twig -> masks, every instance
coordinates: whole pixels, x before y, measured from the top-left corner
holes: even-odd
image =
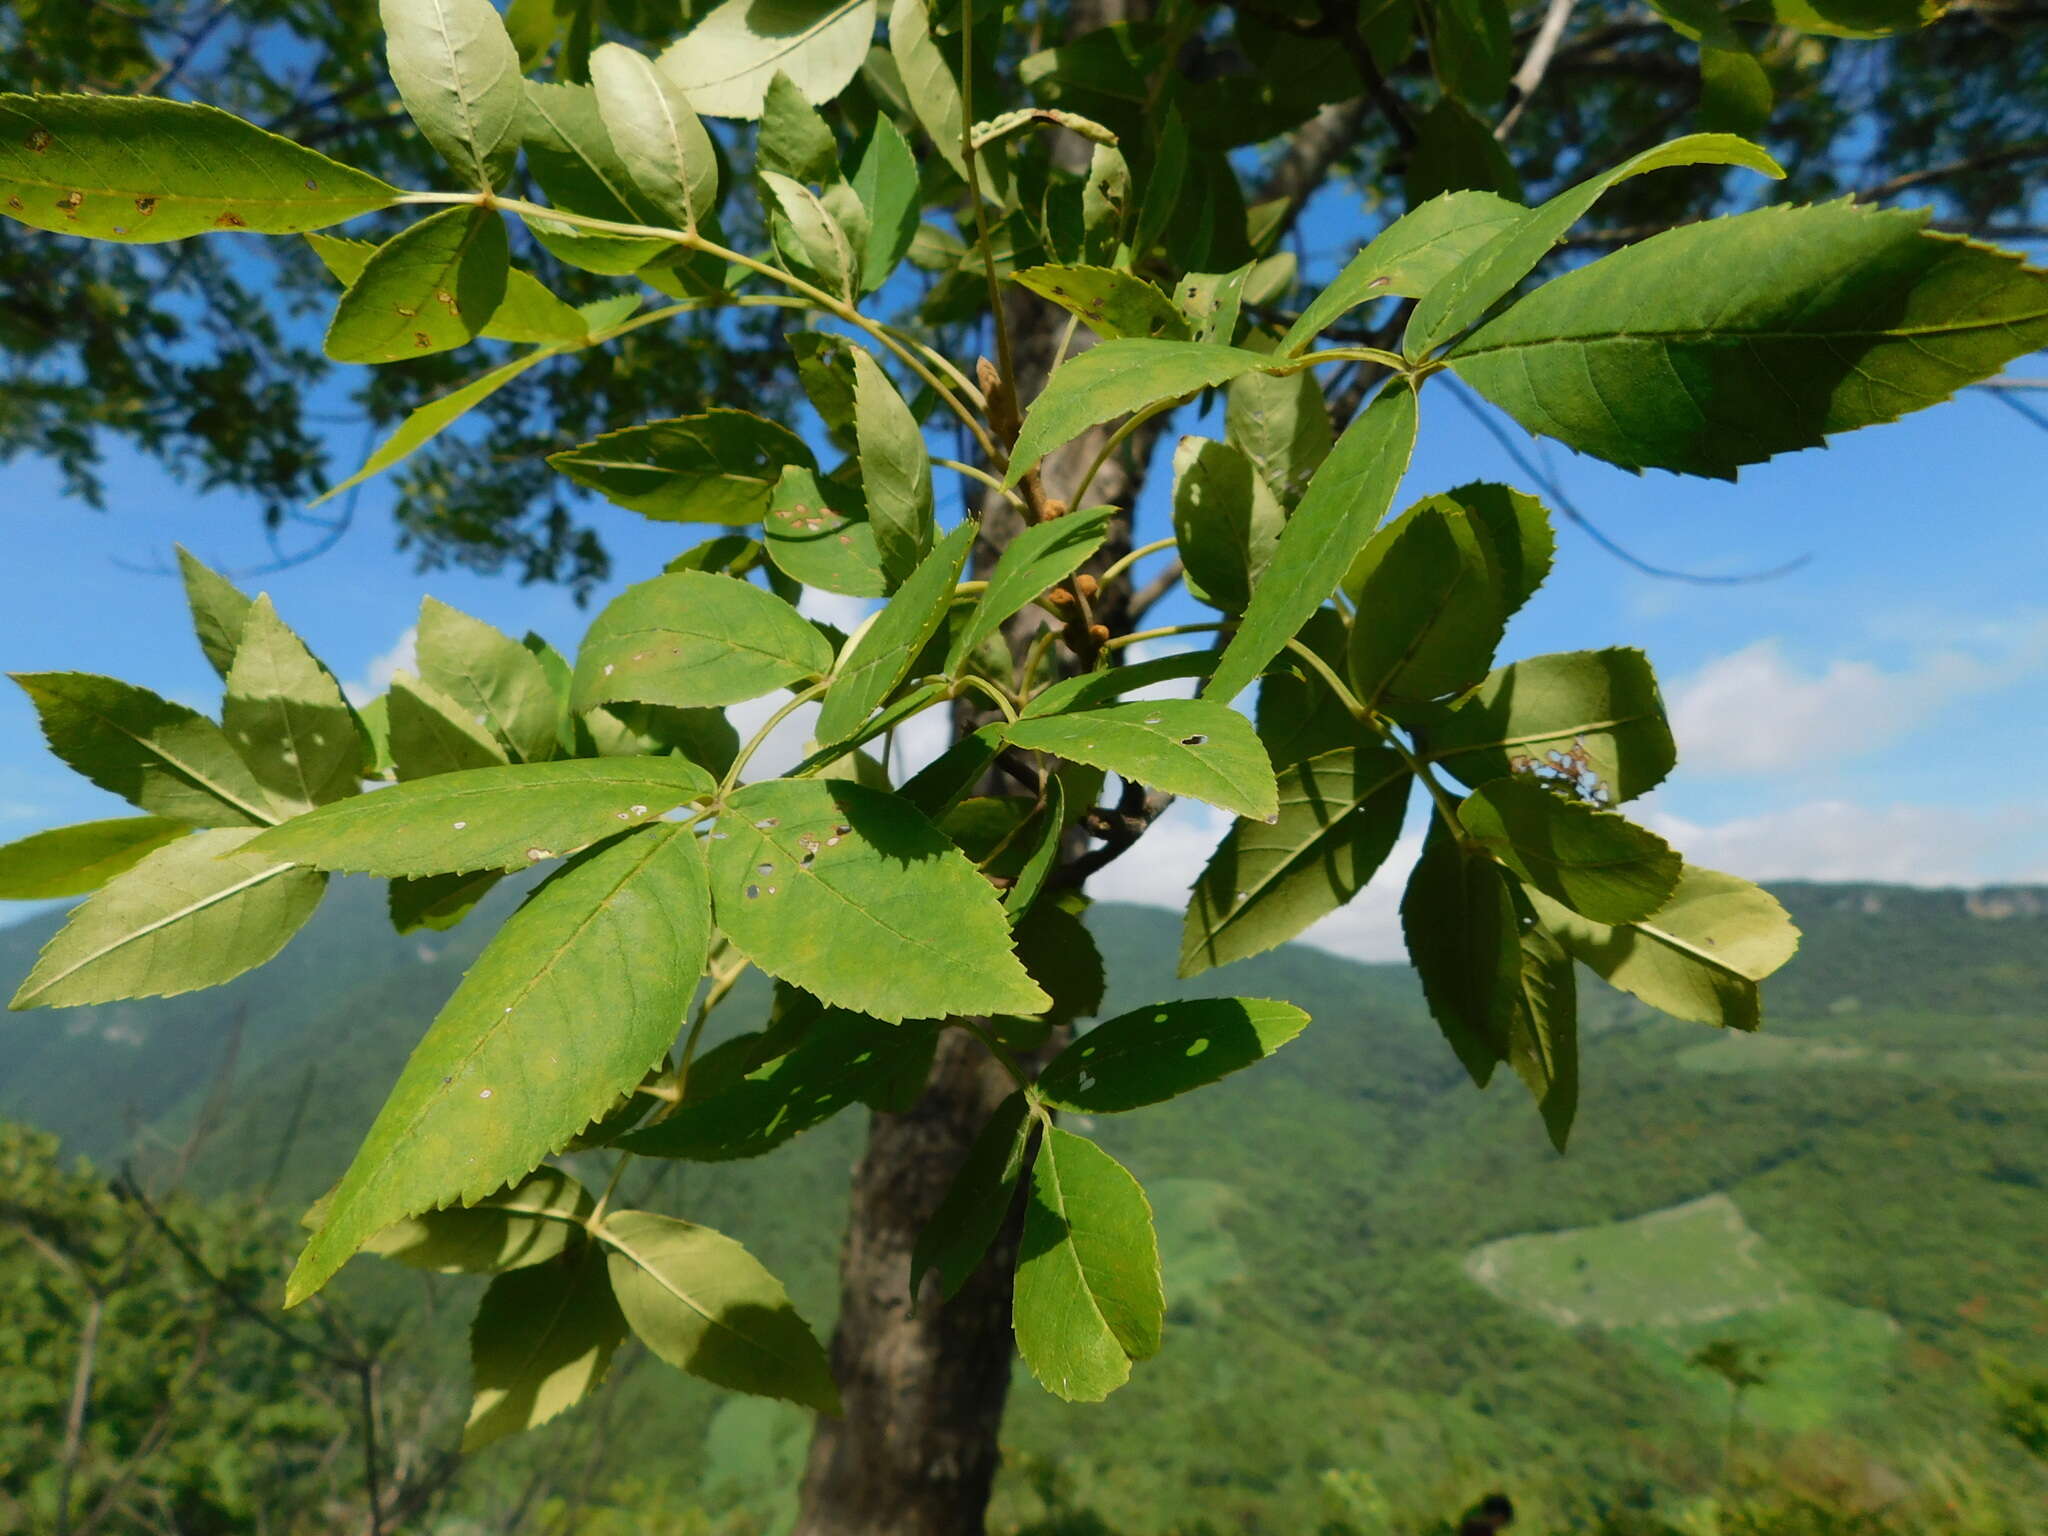
[[[1524,61],[1511,80],[1512,102],[1494,130],[1493,136],[1498,141],[1505,141],[1511,133],[1551,66],[1575,5],[1575,0],[1550,0],[1549,6]]]
[[[55,1536],[69,1536],[71,1528],[72,1483],[83,1449],[83,1434],[95,1366],[99,1332],[104,1313],[104,1299],[95,1288],[88,1286],[88,1310],[80,1336],[79,1352],[66,1412],[64,1438],[59,1467]]]
[[[1152,577],[1144,586],[1133,591],[1126,616],[1129,623],[1136,624],[1181,581],[1184,574],[1184,563],[1177,557]]]
[[[1723,575],[1683,571],[1655,565],[1641,558],[1600,530],[1578,509],[1558,481],[1539,467],[1467,390],[1460,381],[1454,381],[1453,393],[1518,467],[1539,485],[1559,513],[1582,529],[1601,548],[1638,572],[1661,579],[1705,586],[1728,586],[1752,584],[1780,578],[1810,563],[1812,554],[1802,554],[1783,564],[1760,571]]]
[[[1943,164],[1900,174],[1851,195],[1856,202],[1876,201],[1916,186],[1981,169],[2023,160],[2048,156],[2048,138],[2038,138],[2004,146]]]

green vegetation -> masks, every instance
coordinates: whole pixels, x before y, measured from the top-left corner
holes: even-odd
[[[1595,1016],[1586,1047],[1588,1118],[1564,1159],[1503,1093],[1472,1097],[1423,1014],[1411,975],[1290,945],[1245,962],[1233,986],[1297,998],[1320,1021],[1265,1065],[1210,1090],[1212,1108],[1072,1118],[1148,1182],[1166,1266],[1168,1348],[1125,1388],[1126,1413],[1060,1405],[1020,1374],[992,1529],[1130,1536],[1235,1532],[1421,1536],[1488,1488],[1507,1487],[1531,1531],[1588,1536],[2012,1536],[2038,1530],[2044,1473],[2027,1451],[2048,1369],[2048,1269],[2037,1241],[2048,1183],[2048,1084],[1939,1064],[2048,1053],[2048,1010],[2011,978],[2040,962],[2048,903],[2000,919],[1983,897],[1862,887],[1787,886],[1777,891],[1808,935],[1804,960],[1774,984],[1768,1032],[1721,1038],[1618,999]],[[376,1113],[378,1076],[397,1064],[476,950],[469,930],[394,936],[369,885],[342,881],[331,904],[276,964],[210,996],[94,1008],[71,1034],[0,1020],[5,1114],[65,1124],[70,1146],[161,1165],[201,1114],[239,1014],[241,1086],[194,1160],[192,1183],[215,1199],[262,1189],[295,1213]],[[808,1424],[797,1408],[715,1396],[639,1364],[629,1348],[597,1405],[611,1443],[577,1531],[767,1532],[789,1515]],[[668,1177],[661,1198],[741,1239],[788,1281],[807,1316],[829,1318],[838,1179],[856,1144],[855,1116],[842,1113],[771,1161],[723,1163]],[[489,1525],[543,1471],[537,1507],[567,1510],[594,1443],[573,1417],[477,1454],[445,1505]],[[1177,937],[1169,914],[1109,906],[1090,913],[1101,944],[1126,957],[1104,1010],[1164,989]],[[1730,1491],[1721,1482],[1729,1388],[1688,1360],[1724,1339],[1767,1361],[1768,1381],[1745,1392]],[[416,1316],[421,1282],[365,1260],[344,1273],[352,1305]],[[1852,981],[1867,990],[1903,944],[1948,954],[1947,967],[1900,974],[1884,1014],[1832,1009]],[[51,920],[0,931],[0,972],[21,973]],[[460,1361],[401,1352],[391,1366],[401,1392]],[[1740,1074],[1668,1070],[1694,1053],[1751,1051]],[[433,1279],[434,1309],[464,1308],[480,1282]],[[766,1011],[766,989],[750,986],[734,1001],[732,1030]],[[264,1282],[275,1297],[287,1242],[273,1227]],[[458,1434],[459,1403],[441,1400],[441,1444]],[[1498,1259],[1490,1285],[1471,1274],[1484,1255]],[[322,1052],[350,1070],[307,1070]]]

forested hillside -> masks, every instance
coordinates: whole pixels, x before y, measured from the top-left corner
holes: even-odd
[[[1778,891],[1808,936],[1803,956],[1769,987],[1765,1033],[1741,1038],[1669,1022],[1588,982],[1585,1101],[1569,1156],[1555,1156],[1522,1095],[1474,1092],[1422,1011],[1411,975],[1293,945],[1183,988],[1171,979],[1177,920],[1148,908],[1098,907],[1089,922],[1120,964],[1104,1006],[1191,989],[1294,999],[1316,1022],[1276,1059],[1193,1101],[1092,1129],[1154,1192],[1171,1313],[1166,1351],[1108,1414],[1059,1404],[1019,1379],[997,1528],[1154,1532],[1410,1532],[1492,1486],[1510,1487],[1539,1532],[1618,1506],[1680,1511],[1721,1477],[1728,1388],[1686,1360],[1705,1345],[1732,1341],[1766,1366],[1742,1413],[1752,1471],[1856,1506],[1948,1477],[2022,1510],[2041,1501],[2039,1466],[1998,1434],[1979,1370],[1987,1355],[2048,1367],[2048,893],[1794,885]],[[239,1092],[200,1142],[188,1182],[199,1192],[256,1191],[297,1210],[337,1176],[398,1062],[490,929],[489,913],[452,933],[393,936],[372,887],[342,882],[319,920],[274,964],[214,993],[0,1021],[0,1115],[50,1128],[100,1163],[161,1160],[187,1141],[230,1057]],[[794,1409],[714,1396],[667,1372],[624,1370],[609,1420],[622,1466],[639,1436],[661,1445],[673,1497],[744,1530],[772,1530],[802,1450],[803,1424]],[[848,1114],[774,1162],[660,1167],[665,1202],[747,1241],[816,1321],[831,1315],[833,1252],[813,1236],[840,1202],[859,1127]],[[589,1418],[576,1416],[485,1455],[524,1467],[588,1444]],[[363,1259],[354,1288],[381,1309],[424,1307],[417,1279]],[[0,931],[0,975],[20,975],[55,918]],[[454,1357],[463,1343],[454,1324],[419,1331],[419,1349]],[[470,1282],[446,1280],[432,1315],[459,1319]],[[495,1479],[479,1465],[468,1496],[489,1529]],[[766,989],[738,999],[729,1029],[759,1016]]]

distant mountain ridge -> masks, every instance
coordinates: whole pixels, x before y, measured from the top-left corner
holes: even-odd
[[[1806,934],[1802,955],[1767,986],[1764,1033],[1744,1037],[1671,1021],[1585,978],[1584,1102],[1569,1156],[1550,1152],[1526,1094],[1508,1073],[1476,1093],[1427,1016],[1406,966],[1359,964],[1295,944],[1183,984],[1172,976],[1180,918],[1162,909],[1104,904],[1088,920],[1110,964],[1109,1013],[1163,996],[1226,992],[1295,1000],[1315,1022],[1276,1058],[1185,1101],[1083,1124],[1146,1183],[1161,1229],[1170,1315],[1167,1346],[1103,1415],[1065,1407],[1021,1380],[1004,1436],[1018,1465],[1049,1465],[1119,1532],[1316,1530],[1330,1475],[1367,1474],[1394,1499],[1438,1508],[1509,1473],[1537,1509],[1536,1470],[1578,1491],[1711,1487],[1725,1398],[1684,1360],[1701,1343],[1734,1336],[1774,1355],[1776,1382],[1754,1394],[1757,1433],[1913,1476],[1927,1454],[1996,1458],[1975,1366],[1985,1352],[2048,1367],[2048,887],[1934,890],[1884,885],[1790,883],[1773,888]],[[101,1161],[183,1141],[237,1037],[233,1092],[193,1171],[206,1188],[273,1187],[280,1204],[301,1205],[337,1177],[409,1049],[516,895],[447,934],[393,935],[376,885],[342,880],[308,930],[267,967],[213,993],[0,1018],[0,1114],[49,1127]],[[664,1206],[735,1234],[784,1277],[806,1315],[828,1326],[846,1174],[862,1130],[851,1113],[759,1162],[665,1168]],[[802,1418],[645,1370],[630,1381],[651,1464],[738,1507],[767,1509],[801,1457]],[[0,976],[19,977],[59,919],[48,915],[0,932]],[[997,1514],[1035,1516],[1030,1478],[1006,1477]],[[758,1015],[766,989],[755,984],[731,1003],[736,1028]],[[1670,1288],[1684,1305],[1645,1309],[1630,1298]]]

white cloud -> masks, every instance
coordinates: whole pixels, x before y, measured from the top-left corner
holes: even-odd
[[[372,657],[367,664],[361,679],[344,683],[344,692],[353,704],[363,705],[387,690],[395,674],[400,671],[417,672],[417,626],[409,626],[400,635],[391,648]]]
[[[1669,712],[1686,772],[1732,775],[1774,773],[1872,753],[1914,733],[1960,699],[2011,685],[2048,666],[2048,619],[2033,618],[1984,635],[2000,653],[1991,658],[1952,648],[1929,652],[1902,668],[1889,671],[1862,660],[1837,660],[1821,671],[1807,671],[1786,658],[1781,641],[1769,638],[1711,662],[1670,691]]]
[[[2031,805],[1976,807],[1897,804],[1870,807],[1839,800],[1818,800],[1707,826],[1639,805],[1635,814],[1680,849],[1689,860],[1756,880],[1868,881],[1930,886],[2023,882],[2048,879],[2048,811]]]

